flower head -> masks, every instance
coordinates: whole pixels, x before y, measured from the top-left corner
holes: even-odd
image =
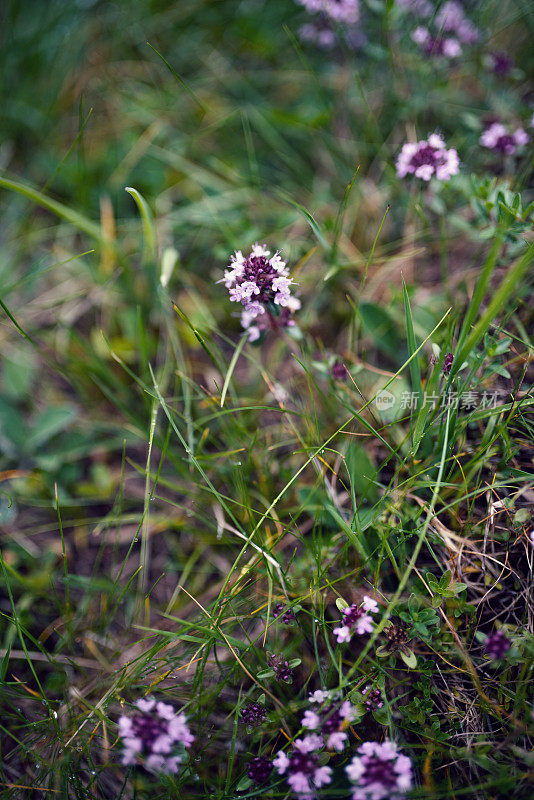
[[[288,783],[300,800],[310,800],[314,797],[315,789],[331,782],[331,775],[332,771],[330,767],[320,765],[319,758],[316,750],[322,746],[322,742],[319,736],[312,734],[300,739],[295,740],[293,747],[289,752],[279,751],[273,762],[276,769],[280,775],[285,775]]]
[[[399,800],[412,786],[412,773],[411,760],[400,753],[396,745],[388,740],[381,743],[375,742],[366,742],[359,747],[356,755],[345,769],[350,781],[354,784],[352,792],[352,800]]]
[[[260,756],[252,759],[248,764],[247,773],[250,779],[254,781],[257,784],[263,784],[267,782],[273,770],[273,763],[268,757]]]
[[[338,643],[346,642],[350,641],[354,633],[361,635],[372,632],[374,625],[373,618],[366,612],[375,613],[378,611],[378,604],[371,598],[365,596],[361,604],[354,604],[343,609],[342,614],[342,625],[334,629],[333,632],[337,639]]]
[[[459,40],[465,44],[472,44],[479,39],[479,33],[477,29],[467,17],[460,3],[455,0],[447,0],[440,8],[435,18],[435,23],[441,31],[454,33]]]
[[[433,14],[434,10],[433,4],[428,0],[397,0],[397,5],[406,10],[421,18],[428,18]]]
[[[320,703],[320,707],[306,710],[301,721],[302,727],[314,731],[329,750],[343,751],[348,736],[345,730],[354,715],[354,709],[349,701],[336,698],[335,693],[319,691],[310,696],[310,703]]]
[[[278,681],[282,681],[288,683],[292,682],[294,673],[293,669],[290,667],[289,662],[280,657],[273,654],[269,656],[268,661],[269,666],[274,672],[275,679]]]
[[[313,13],[322,13],[326,15],[336,23],[354,24],[358,21],[360,13],[359,0],[296,0],[299,4],[305,7],[308,12]]]
[[[386,640],[385,644],[381,645],[380,650],[387,654],[400,653],[405,653],[410,652],[409,644],[411,640],[405,623],[398,618],[394,618],[396,622],[392,622],[381,632]]]
[[[229,292],[231,302],[240,302],[244,308],[241,315],[242,326],[248,331],[251,342],[260,337],[261,331],[269,327],[269,321],[276,317],[279,327],[292,325],[292,313],[300,308],[300,301],[292,295],[290,288],[293,283],[286,265],[277,252],[272,256],[266,246],[255,243],[248,257],[244,257],[242,251],[236,251],[233,255],[222,280]]]
[[[528,143],[529,137],[523,128],[519,128],[513,133],[503,124],[498,122],[494,122],[485,129],[480,138],[480,143],[485,147],[503,155],[510,155],[515,153],[517,149]]]
[[[195,738],[191,734],[184,712],[177,714],[172,705],[159,702],[152,698],[138,700],[135,704],[137,711],[133,716],[122,715],[118,720],[119,732],[123,747],[122,761],[123,765],[142,764],[149,772],[176,773],[183,758],[182,747],[189,748]]]
[[[449,374],[454,360],[454,354],[448,351],[444,357],[442,368],[442,372],[445,376]]]
[[[293,623],[296,619],[295,613],[291,608],[287,608],[283,603],[279,603],[274,606],[273,611],[273,615],[276,619],[280,617],[283,623],[289,625]]]
[[[458,174],[459,164],[458,155],[456,149],[446,149],[444,140],[437,134],[430,134],[426,140],[422,140],[416,143],[405,143],[399,155],[396,163],[397,175],[402,178],[409,174],[413,174],[424,181],[428,181],[434,176],[439,180],[447,180],[453,175]]]
[[[384,704],[382,699],[382,695],[380,689],[376,688],[373,689],[371,685],[367,685],[362,691],[362,695],[364,695],[365,700],[364,700],[366,708],[368,712],[372,712],[382,708]]]
[[[241,717],[245,724],[250,727],[261,724],[266,719],[266,709],[262,704],[253,702],[246,705],[241,709]]]
[[[506,77],[512,69],[514,65],[513,59],[511,57],[508,53],[501,51],[495,51],[490,54],[489,58],[490,66],[494,74],[498,77]]]
[[[411,34],[412,40],[419,45],[426,56],[443,56],[447,58],[455,58],[461,55],[462,50],[459,42],[456,38],[448,37],[447,38],[440,35],[436,36],[432,36],[429,30],[419,25]]]
[[[492,659],[502,658],[511,647],[511,643],[510,641],[501,630],[496,630],[487,637],[484,647],[486,654]]]

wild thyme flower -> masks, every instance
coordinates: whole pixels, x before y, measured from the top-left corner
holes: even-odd
[[[428,18],[434,13],[434,7],[430,0],[397,0],[397,5],[406,10],[421,18]]]
[[[241,710],[241,717],[247,726],[252,727],[260,724],[266,719],[266,709],[262,704],[253,702],[244,706]]]
[[[282,681],[287,683],[291,683],[293,679],[294,673],[293,669],[290,666],[288,661],[273,654],[268,657],[268,665],[274,672],[275,679],[278,681]]]
[[[503,155],[510,155],[515,153],[517,149],[527,144],[529,140],[529,136],[523,128],[519,128],[512,134],[504,124],[497,122],[493,122],[482,134],[480,138],[480,144],[485,147]]]
[[[397,174],[401,179],[410,173],[423,180],[428,181],[434,176],[439,180],[447,180],[453,175],[458,174],[459,164],[458,155],[456,149],[447,149],[444,141],[440,135],[435,133],[428,136],[428,140],[422,140],[416,143],[407,143],[403,146],[396,163]]]
[[[439,56],[443,56],[447,58],[455,58],[461,55],[462,51],[458,40],[451,37],[446,38],[440,35],[436,36],[432,36],[429,30],[419,25],[411,34],[411,39],[420,46],[424,54],[429,57]]]
[[[177,715],[172,705],[159,702],[152,698],[138,700],[135,704],[137,711],[133,716],[121,716],[118,721],[119,731],[123,746],[122,765],[131,765],[138,764],[144,766],[148,771],[156,773],[176,773],[183,758],[181,749],[190,747],[194,739],[187,724],[186,715],[182,712]]]
[[[440,8],[435,18],[435,24],[441,31],[454,33],[459,40],[465,44],[472,44],[479,39],[479,33],[477,29],[467,17],[460,3],[455,0],[447,0]]]
[[[299,35],[301,39],[316,45],[321,48],[328,50],[334,48],[338,40],[335,32],[332,27],[332,23],[326,15],[322,14],[310,22],[306,23],[299,28]]]
[[[454,354],[449,352],[445,355],[442,367],[442,372],[445,376],[449,374],[454,360]]]
[[[296,0],[299,4],[305,7],[308,12],[313,13],[324,13],[334,21],[338,23],[354,24],[358,21],[360,13],[359,0]]]
[[[244,307],[241,317],[242,326],[249,331],[249,337],[252,341],[258,338],[262,330],[269,326],[269,318],[272,327],[276,324],[280,326],[291,325],[291,314],[300,307],[300,301],[291,295],[290,287],[293,283],[285,262],[280,257],[278,252],[271,256],[270,252],[265,246],[256,243],[248,257],[243,256],[242,251],[236,251],[233,255],[222,280],[229,291],[231,301],[241,303]],[[277,322],[273,322],[274,318],[279,318]],[[281,314],[285,309],[286,315]]]
[[[312,800],[315,794],[314,790],[331,782],[332,771],[330,767],[320,765],[318,755],[315,751],[322,746],[321,738],[313,734],[294,741],[292,750],[287,753],[280,751],[274,759],[274,766],[280,775],[286,775],[287,782],[300,800]]]
[[[273,611],[273,616],[276,618],[280,617],[284,624],[289,625],[293,623],[296,619],[295,614],[291,608],[287,608],[284,603],[279,603],[274,606]]]
[[[344,364],[340,360],[336,360],[333,364],[331,368],[331,375],[334,380],[343,380],[347,378],[347,370]]]
[[[514,65],[513,60],[508,53],[501,51],[497,51],[490,54],[489,58],[490,66],[494,74],[498,77],[506,77],[512,69]]]
[[[354,633],[361,635],[372,632],[374,625],[372,617],[366,612],[375,613],[378,611],[378,604],[371,598],[365,596],[361,604],[354,604],[342,610],[342,625],[332,630],[337,639],[338,643],[346,642],[350,641]]]
[[[356,755],[345,769],[350,781],[354,784],[352,791],[352,800],[397,800],[402,797],[410,790],[412,783],[412,768],[410,759],[400,753],[396,745],[388,740],[381,743],[375,742],[366,742],[359,747]]]
[[[269,779],[273,769],[273,764],[269,758],[264,756],[252,758],[248,765],[247,772],[250,779],[254,781],[257,784],[265,784]]]
[[[319,708],[306,710],[301,721],[301,726],[313,731],[319,736],[326,747],[330,750],[342,751],[348,738],[345,729],[354,717],[354,709],[348,700],[343,701],[336,697],[334,693],[320,691],[314,695],[310,695],[310,703],[320,703]],[[318,693],[319,697],[315,698]]]
[[[362,695],[364,695],[364,701],[366,708],[368,712],[372,712],[382,708],[384,704],[382,699],[382,695],[380,689],[376,688],[373,689],[371,685],[367,685],[362,691]]]
[[[511,647],[511,643],[510,641],[501,630],[496,630],[486,638],[484,647],[486,654],[492,659],[502,658]]]

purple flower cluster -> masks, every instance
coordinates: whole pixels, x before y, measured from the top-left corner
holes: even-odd
[[[313,13],[321,13],[326,15],[333,21],[337,23],[354,24],[358,21],[360,13],[359,0],[296,0],[299,4],[305,7],[308,12]]]
[[[372,632],[374,625],[373,619],[367,612],[374,613],[378,612],[378,604],[371,598],[364,596],[363,602],[360,605],[354,604],[342,610],[342,626],[334,628],[333,632],[337,639],[338,643],[346,642],[350,641],[354,633],[361,635]]]
[[[292,682],[294,673],[287,660],[273,654],[268,657],[268,666],[273,670],[276,681],[282,681],[288,683]]]
[[[250,779],[254,781],[255,783],[260,785],[267,782],[273,770],[273,764],[269,758],[264,756],[252,758],[248,765],[247,772]]]
[[[502,631],[496,630],[486,638],[484,649],[487,655],[492,659],[502,658],[511,647],[511,642]]]
[[[322,746],[322,741],[319,736],[312,734],[294,741],[292,750],[287,753],[280,750],[273,762],[278,774],[287,776],[287,782],[300,800],[312,800],[316,789],[331,782],[332,769],[327,766],[321,766],[317,749]]]
[[[295,614],[291,608],[288,609],[283,603],[279,603],[274,606],[273,611],[273,616],[276,618],[280,617],[284,624],[289,625],[293,623],[296,619]]]
[[[245,705],[241,710],[241,718],[246,725],[250,727],[261,724],[266,719],[266,708],[259,703],[252,702]]]
[[[241,303],[244,307],[241,316],[242,325],[248,331],[249,339],[253,341],[259,338],[261,331],[269,327],[269,321],[275,313],[278,317],[278,324],[285,327],[294,324],[291,319],[292,313],[300,308],[300,301],[291,295],[290,287],[293,282],[289,276],[289,270],[277,252],[272,256],[265,246],[256,243],[248,257],[243,256],[242,251],[236,251],[233,255],[222,280],[229,291],[231,301]]]
[[[467,17],[461,4],[455,0],[447,0],[440,8],[435,18],[435,24],[439,30],[448,33],[454,34],[460,42],[467,45],[472,44],[478,40],[479,36],[479,31]]]
[[[362,691],[362,695],[364,695],[365,699],[365,705],[368,712],[372,712],[382,708],[384,704],[382,699],[382,695],[380,689],[376,688],[373,689],[371,685],[367,685]]]
[[[119,731],[123,746],[122,765],[142,765],[149,771],[155,773],[176,773],[183,757],[180,751],[182,747],[189,748],[194,739],[187,724],[185,713],[176,714],[172,705],[159,702],[152,698],[138,700],[135,704],[137,711],[133,716],[121,716],[118,721]]]
[[[513,133],[503,124],[498,122],[494,122],[485,129],[480,138],[480,143],[485,147],[503,155],[510,155],[515,153],[517,149],[527,144],[529,140],[529,136],[523,128],[519,128]]]
[[[412,767],[410,759],[400,753],[396,745],[387,739],[383,743],[373,742],[366,742],[359,747],[356,755],[345,769],[350,780],[354,785],[352,792],[352,800],[397,800],[410,790],[412,783]]]
[[[447,375],[450,373],[454,359],[454,354],[448,351],[444,357],[442,368],[442,374]]]
[[[306,710],[301,721],[302,727],[314,731],[324,745],[330,750],[343,751],[348,736],[345,729],[354,716],[354,709],[348,700],[337,699],[329,692],[319,690],[310,695],[310,703],[319,703],[319,708]]]
[[[497,51],[490,54],[490,65],[493,72],[497,77],[506,77],[512,69],[514,65],[513,59],[509,55],[508,53],[501,51]]]
[[[428,182],[434,175],[438,180],[447,180],[453,175],[457,174],[459,169],[459,159],[456,149],[446,149],[444,141],[440,135],[435,133],[428,136],[427,140],[422,140],[416,143],[408,143],[404,144],[397,160],[396,167],[398,177],[402,178],[410,174]]]
[[[434,7],[430,0],[397,0],[398,6],[421,18],[428,18],[434,13]]]
[[[429,57],[434,56],[443,56],[451,59],[460,56],[462,52],[460,43],[456,38],[450,37],[444,37],[441,35],[433,36],[428,29],[422,26],[418,26],[411,34],[411,39],[420,46],[424,54]]]

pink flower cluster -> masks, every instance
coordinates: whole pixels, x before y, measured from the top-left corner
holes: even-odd
[[[480,138],[480,143],[485,147],[495,151],[504,155],[510,155],[516,152],[517,149],[527,144],[529,140],[529,136],[523,128],[519,128],[513,133],[504,125],[498,122],[494,122],[483,132]]]
[[[422,26],[418,26],[411,34],[411,39],[420,46],[426,56],[443,56],[447,58],[455,58],[461,55],[462,50],[459,42],[456,38],[450,37],[446,38],[440,35],[435,37],[431,35],[430,31],[426,28]]]
[[[378,612],[378,604],[371,598],[365,595],[363,601],[360,605],[354,604],[342,610],[342,625],[334,629],[333,632],[337,639],[338,643],[346,642],[350,641],[354,633],[361,635],[372,632],[374,625],[373,618],[368,614]]]
[[[339,23],[354,24],[358,21],[360,13],[359,0],[296,0],[299,4],[305,7],[308,12],[313,13],[321,13],[325,14],[333,21]]]
[[[397,0],[397,5],[407,11],[408,11],[421,18],[428,18],[434,13],[434,7],[430,0]]]
[[[459,159],[456,149],[447,149],[443,138],[436,133],[428,135],[427,140],[422,140],[416,143],[405,143],[399,155],[396,164],[397,176],[403,178],[410,173],[423,180],[428,181],[434,176],[439,180],[447,180],[453,175],[457,174],[459,169]]]
[[[331,782],[332,769],[327,766],[321,766],[317,750],[322,747],[322,739],[314,733],[301,739],[295,740],[289,753],[282,751],[278,753],[273,762],[274,766],[279,774],[287,776],[287,782],[300,800],[313,800],[315,790]]]
[[[229,291],[231,301],[241,303],[244,307],[241,316],[242,325],[248,332],[250,341],[258,339],[262,330],[269,327],[269,309],[280,317],[279,323],[282,327],[294,324],[290,315],[300,307],[300,301],[291,295],[290,287],[292,283],[286,263],[277,252],[272,256],[265,246],[256,243],[248,257],[243,256],[242,251],[236,251],[233,255],[222,280]]]
[[[375,742],[366,742],[359,747],[357,751],[358,755],[354,756],[349,765],[344,768],[353,785],[352,794],[353,800],[397,800],[410,790],[412,783],[412,767],[410,758],[400,753],[396,745],[388,740],[381,743]]]
[[[344,729],[354,717],[354,708],[348,700],[343,701],[335,698],[335,693],[319,690],[310,695],[310,703],[319,703],[319,708],[306,710],[301,721],[301,726],[313,731],[320,737],[322,744],[328,749],[341,752],[344,748],[348,736]]]
[[[467,17],[461,4],[455,0],[447,0],[440,8],[435,18],[435,24],[441,31],[454,34],[462,44],[472,44],[477,41],[479,37],[479,33],[477,29]]]
[[[176,773],[183,758],[182,747],[189,748],[194,739],[187,724],[187,719],[184,713],[177,714],[172,705],[159,702],[152,698],[138,700],[135,704],[137,711],[133,716],[121,716],[118,721],[119,733],[123,744],[122,763],[124,766],[139,764],[152,773]]]

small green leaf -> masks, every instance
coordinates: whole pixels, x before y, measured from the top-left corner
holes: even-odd
[[[417,665],[417,658],[415,654],[414,654],[412,650],[407,650],[406,652],[402,651],[400,652],[401,657],[404,662],[410,669],[414,669]]]

